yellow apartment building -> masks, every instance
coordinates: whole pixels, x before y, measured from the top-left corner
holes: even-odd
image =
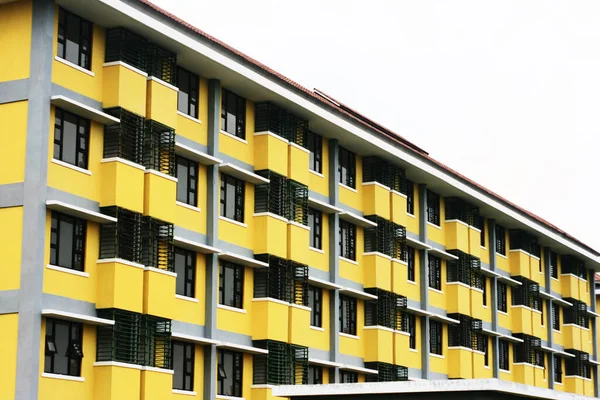
[[[598,395],[598,348],[594,275],[600,268],[599,253],[562,231],[435,161],[427,152],[322,92],[308,90],[145,0],[0,0],[0,247],[3,257],[0,290],[0,399],[154,400],[177,399],[267,400],[311,396],[411,397],[424,392],[450,397],[469,391],[507,398],[529,397],[562,399]]]

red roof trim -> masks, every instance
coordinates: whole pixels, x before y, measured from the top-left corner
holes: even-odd
[[[326,94],[312,91],[232,47],[161,8],[147,0],[137,0],[141,3],[166,16],[175,22],[200,35],[259,68],[278,79],[288,84],[324,104],[326,104],[372,130],[377,132],[393,140],[428,160],[439,167],[451,174],[502,202],[553,230],[568,239],[587,249],[596,255],[600,255],[600,253],[576,238],[570,235],[556,226],[536,215],[522,208],[461,174],[429,156],[426,152],[397,134],[344,105]]]

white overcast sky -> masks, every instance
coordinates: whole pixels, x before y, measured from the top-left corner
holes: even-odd
[[[433,157],[503,196],[553,223],[589,245],[600,250],[598,201],[600,88],[600,2],[595,0],[469,0],[281,0],[153,0],[156,4],[307,87],[320,89],[427,150]]]

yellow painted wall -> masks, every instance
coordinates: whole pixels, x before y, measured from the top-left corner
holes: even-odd
[[[444,374],[448,374],[449,363],[448,340],[447,341],[448,333],[448,327],[446,324],[442,324],[442,354],[441,356],[433,354],[430,354],[429,360],[430,362],[430,371]]]
[[[3,361],[0,365],[0,398],[5,399],[13,399],[15,394],[16,369],[17,357],[18,327],[18,314],[6,314],[0,315],[0,324],[3,328],[0,332],[0,352],[3,356]]]
[[[28,78],[30,71],[30,62],[32,19],[32,0],[24,0],[5,4],[0,4],[0,49],[2,49],[3,56],[0,65],[0,82]]]
[[[11,290],[18,289],[20,285],[22,245],[22,235],[23,207],[12,207],[10,208],[0,208],[0,242],[0,251],[3,255],[2,274],[2,280],[0,280],[0,290]]]
[[[443,309],[446,309],[446,299],[445,295],[447,294],[446,275],[447,277],[446,266],[446,260],[441,259],[441,290],[437,290],[429,287],[429,304],[432,306]]]
[[[246,183],[245,187],[244,226],[241,226],[230,220],[220,218],[219,223],[219,239],[248,249],[254,249],[254,223],[253,219],[254,209],[254,184]]]
[[[206,209],[207,203],[207,167],[201,164],[198,164],[198,182],[196,198],[197,196],[197,208],[200,210],[194,210],[176,203],[175,212],[174,224],[183,228],[204,234],[206,233],[207,219]]]
[[[309,181],[308,185],[310,190],[321,194],[325,196],[329,197],[329,184],[328,184],[330,176],[329,167],[329,146],[327,138],[323,138],[322,143],[322,173],[320,174],[312,172],[309,172]]]
[[[252,305],[254,278],[254,270],[251,268],[245,268],[244,275],[243,309],[243,312],[222,308],[217,308],[217,329],[229,331],[249,336],[252,336],[252,320],[253,316]]]
[[[206,79],[200,77],[199,84],[198,107],[198,121],[194,121],[181,115],[177,116],[176,134],[206,146],[208,143],[207,139],[208,133],[208,83]]]
[[[311,327],[308,336],[309,347],[329,351],[330,347],[329,343],[330,329],[330,291],[323,289],[322,292],[322,325],[321,329]]]
[[[241,140],[221,131],[219,139],[219,151],[233,157],[250,165],[254,165],[254,104],[250,101],[246,99],[246,120],[245,122],[246,136],[245,140]]]
[[[364,358],[364,348],[365,344],[364,335],[364,302],[361,300],[357,300],[357,310],[356,333],[356,337],[350,337],[343,334],[339,334],[339,350],[341,354],[344,354]]]
[[[195,298],[199,302],[194,302],[187,300],[174,298],[174,306],[171,312],[172,318],[179,321],[200,325],[204,325],[205,321],[206,277],[206,257],[202,254],[197,254],[196,259],[196,270],[195,293]],[[172,296],[175,296],[174,291]]]
[[[0,139],[3,144],[0,148],[0,170],[2,170],[2,174],[0,174],[0,184],[7,184],[20,182],[24,182],[27,127],[28,101],[22,101],[20,102],[9,103],[0,105],[0,120],[4,122],[0,128]],[[3,17],[0,15],[0,22]]]
[[[357,240],[356,251],[356,264],[346,260],[347,259],[340,258],[339,263],[339,273],[341,277],[347,279],[351,280],[355,282],[362,283],[364,279],[364,264],[363,260],[364,244],[364,229],[360,227],[356,227],[356,236]]]
[[[356,154],[356,184],[354,189],[346,186],[340,183],[339,185],[339,199],[340,203],[344,204],[357,210],[363,210],[363,190],[362,183],[363,179],[362,164],[362,157]],[[338,179],[336,174],[336,181]],[[337,171],[334,172],[337,174]]]

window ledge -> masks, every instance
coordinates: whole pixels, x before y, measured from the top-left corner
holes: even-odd
[[[54,158],[52,158],[51,161],[53,163],[73,170],[90,176],[92,175],[92,172],[88,170],[71,164]]]
[[[240,138],[230,133],[223,130],[220,130],[220,133],[225,135],[233,139],[245,144],[248,144],[247,140],[245,139]]]
[[[418,350],[416,349],[409,348],[409,351],[416,353],[418,353]]]
[[[553,280],[557,282],[559,282],[559,279],[554,277],[551,277],[551,280]]]
[[[340,187],[344,188],[352,192],[357,193],[358,193],[357,189],[350,187],[340,182],[338,183],[339,187]]]
[[[429,290],[443,295],[443,291],[442,290],[429,287],[428,288]]]
[[[46,264],[46,268],[57,271],[82,277],[89,278],[89,273],[75,270],[58,266],[50,264]]]
[[[155,76],[148,76],[147,79],[147,81],[153,81],[166,87],[177,92],[179,92],[179,88]]]
[[[360,339],[359,336],[355,335],[353,335],[341,332],[338,332],[339,336],[346,337],[351,339],[358,340]]]
[[[320,327],[312,326],[311,324],[310,329],[322,332],[326,331],[323,329],[325,328]]]
[[[124,62],[119,60],[120,61],[107,62],[103,64],[103,67],[117,66],[121,66],[130,70],[145,77],[145,78],[149,77],[147,73]]]
[[[441,355],[433,353],[430,352],[430,356],[433,357],[443,359],[446,357],[443,355]]]
[[[145,172],[145,174],[151,174],[162,177],[166,179],[170,180],[177,183],[178,181],[178,179],[177,178],[159,171],[152,169],[146,169]]]
[[[325,178],[323,174],[313,170],[309,168],[309,173],[311,173],[321,178]]]
[[[561,334],[561,331],[559,330],[557,330],[553,328],[554,329],[552,329],[554,333],[558,333]]]
[[[196,212],[201,212],[201,209],[198,207],[190,205],[186,203],[180,201],[176,201],[176,205],[189,209]]]
[[[102,367],[106,366],[113,367],[120,367],[134,369],[138,370],[142,370],[142,366],[141,365],[122,362],[114,361],[97,361],[92,365],[95,367]]]
[[[353,260],[340,256],[339,255],[339,260],[347,262],[358,266],[360,264],[357,261]]]
[[[441,226],[428,221],[427,220],[427,225],[433,227],[437,229],[442,230],[442,227]]]
[[[57,61],[64,64],[77,70],[93,77],[95,77],[95,73],[71,62],[56,55],[54,58]]]
[[[233,224],[238,225],[245,228],[248,228],[248,225],[244,223],[222,216],[219,216],[219,219]]]
[[[238,308],[221,304],[217,304],[217,308],[223,309],[226,310],[243,314],[246,314],[248,310],[244,309]]]
[[[183,295],[175,294],[175,297],[178,299],[191,302],[197,303],[200,301],[196,298],[190,297]]]
[[[181,116],[192,121],[197,123],[202,124],[202,121],[185,113],[178,110],[177,113],[177,115]]]
[[[43,372],[41,376],[45,378],[58,379],[72,381],[80,382],[84,382],[85,378],[83,377],[66,375],[50,373]]]
[[[313,247],[310,247],[309,245],[309,249],[316,252],[323,254],[325,254],[324,250]]]
[[[411,280],[407,280],[408,283],[413,285],[417,285],[417,283],[416,282]]]
[[[506,312],[498,310],[497,312],[500,314],[507,316],[509,315],[508,312]]]
[[[197,392],[193,391],[181,390],[176,389],[172,389],[172,393],[175,394],[186,395],[193,396],[197,396]],[[217,397],[218,399],[218,396]]]
[[[507,259],[508,259],[507,256],[502,254],[498,252],[496,252],[496,255],[502,258]]]
[[[416,215],[412,214],[407,212],[408,213],[406,213],[408,217],[415,218],[416,220]]]
[[[512,372],[509,370],[505,370],[500,368],[499,371],[502,372],[509,374]]]
[[[216,395],[216,399],[229,400],[246,400],[242,397],[228,396],[222,395]],[[260,385],[255,385],[258,386]],[[253,386],[255,386],[254,384]]]

